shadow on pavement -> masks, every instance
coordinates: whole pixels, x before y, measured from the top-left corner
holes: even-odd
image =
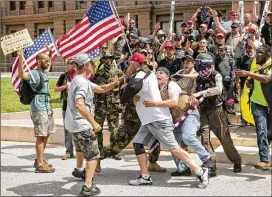
[[[49,153],[44,153],[44,159],[47,161],[51,159],[60,159],[62,156]],[[33,160],[33,164],[34,162],[34,161],[36,158],[36,154],[30,154],[32,155],[17,156],[18,158],[23,159],[29,160]]]
[[[77,196],[81,190],[83,183],[78,181],[73,177],[66,177],[62,179],[67,180],[65,181],[55,181],[47,182],[33,183],[21,185],[17,187],[13,187],[6,190],[11,191],[21,196],[47,196],[51,195],[52,196],[71,195],[75,195]],[[76,182],[70,186],[68,184],[74,182]]]
[[[24,172],[30,173],[34,173],[35,168],[32,166],[27,165],[29,166],[2,166],[1,164],[1,172],[18,173],[26,173]],[[25,170],[28,169],[30,170]]]

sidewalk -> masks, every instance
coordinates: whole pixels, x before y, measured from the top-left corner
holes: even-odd
[[[95,182],[101,190],[101,196],[230,196],[271,196],[271,171],[260,171],[255,169],[251,166],[245,166],[242,173],[236,174],[232,172],[232,165],[228,164],[217,164],[218,176],[210,179],[210,184],[207,189],[203,190],[196,188],[197,183],[194,174],[190,177],[171,177],[170,173],[176,170],[175,165],[172,158],[168,152],[162,152],[158,163],[162,166],[167,167],[168,172],[164,173],[151,173],[154,185],[150,186],[137,187],[128,185],[128,180],[139,177],[139,168],[133,151],[126,151],[121,152],[125,160],[118,161],[111,159],[102,160],[102,173],[95,175]],[[34,143],[12,142],[1,141],[1,196],[77,196],[79,193],[83,184],[82,180],[73,177],[71,174],[75,166],[75,159],[62,161],[61,158],[65,151],[64,147],[55,145],[48,145],[45,153],[45,157],[49,162],[53,164],[56,170],[53,174],[44,174],[34,173],[33,163],[35,158]],[[195,161],[200,162],[196,156],[192,154]]]

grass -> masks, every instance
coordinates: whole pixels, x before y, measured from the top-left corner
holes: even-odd
[[[1,113],[15,112],[30,111],[30,105],[25,105],[20,102],[19,97],[16,92],[15,93],[11,82],[11,78],[1,78]],[[50,84],[51,104],[52,108],[59,108],[63,105],[62,104],[60,100],[60,93],[55,93],[54,90],[55,85],[57,81],[57,79],[51,79],[49,80]]]

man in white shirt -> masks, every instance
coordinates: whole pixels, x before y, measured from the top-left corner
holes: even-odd
[[[156,76],[153,72],[143,81],[143,85],[141,91],[137,95],[138,99],[135,99],[136,109],[138,115],[142,124],[136,136],[135,136],[133,145],[138,162],[141,169],[141,174],[139,178],[135,180],[130,180],[128,184],[137,186],[142,185],[152,185],[152,180],[149,174],[147,166],[147,156],[145,151],[144,146],[152,147],[156,142],[157,138],[163,146],[168,149],[172,154],[180,159],[190,167],[196,174],[201,183],[197,186],[200,188],[207,188],[209,181],[208,175],[209,171],[207,168],[202,168],[196,165],[188,153],[184,150],[180,148],[177,142],[173,133],[174,129],[172,119],[169,108],[164,108],[160,104],[163,102],[160,93]],[[144,55],[138,53],[134,53],[132,57],[129,59],[130,65],[128,69],[128,73],[132,73],[136,71],[141,65],[140,60],[145,59]],[[147,107],[142,103],[148,99],[152,99],[156,103],[156,107]],[[141,71],[136,75],[136,78],[144,78],[145,73]]]

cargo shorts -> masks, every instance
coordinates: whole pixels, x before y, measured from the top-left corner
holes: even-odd
[[[44,136],[44,137],[49,135],[55,133],[55,126],[54,122],[53,111],[51,110],[46,110],[48,111],[44,111],[32,112],[30,113],[31,117],[34,127],[34,133],[35,137]]]
[[[96,135],[91,129],[90,129],[75,133],[72,133],[72,136],[75,147],[76,152],[82,152],[85,160],[95,160],[100,159],[100,152],[98,147],[98,143]]]

